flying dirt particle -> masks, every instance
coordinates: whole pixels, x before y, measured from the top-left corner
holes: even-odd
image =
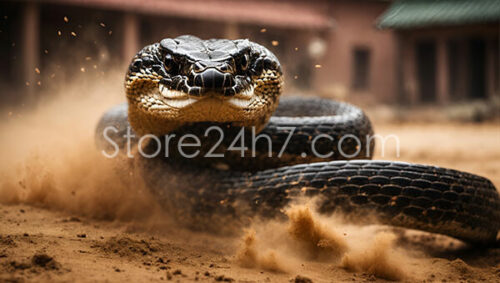
[[[260,31],[262,33],[264,33],[268,30],[266,28],[262,28]]]
[[[272,41],[271,42],[272,46],[278,46],[279,45],[279,41],[275,40],[274,40]]]
[[[71,32],[71,35],[75,37],[78,35],[74,32]]]
[[[290,224],[288,230],[289,235],[296,241],[300,243],[306,256],[313,259],[326,260],[338,258],[348,250],[347,244],[343,238],[328,229],[316,220],[308,207],[293,207],[286,212],[290,220]]]
[[[101,27],[105,28],[106,27],[105,23],[101,22],[100,25]]]
[[[256,240],[256,236],[255,231],[251,230],[245,234],[243,241],[244,242],[243,247],[239,252],[236,257],[238,263],[243,267],[250,268],[254,268],[258,267],[269,271],[276,272],[287,272],[283,266],[282,262],[275,251],[273,250],[264,251],[264,255],[260,255],[263,253],[263,249],[257,246]]]
[[[317,63],[314,67],[318,69],[322,67],[322,65],[318,64]]]
[[[36,67],[35,70],[36,73],[39,74],[40,74],[40,71],[38,67]]]
[[[61,31],[57,31],[58,36],[61,36],[62,35]]]
[[[64,21],[64,22],[68,23],[69,21],[68,17],[66,16],[65,15],[63,19]]]
[[[349,253],[344,256],[341,262],[342,267],[349,271],[358,272],[362,271],[380,278],[390,280],[402,280],[405,276],[403,271],[399,266],[403,263],[390,253],[395,238],[394,234],[382,232],[378,234],[373,241],[369,248],[364,251],[357,253]]]

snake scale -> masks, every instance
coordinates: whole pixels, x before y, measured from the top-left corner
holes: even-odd
[[[324,214],[341,213],[359,220],[376,221],[385,224],[443,234],[474,244],[490,244],[495,242],[500,228],[500,199],[497,190],[489,180],[472,174],[444,168],[400,162],[371,160],[374,146],[373,131],[369,120],[362,110],[350,104],[317,98],[282,98],[283,74],[278,60],[268,49],[252,41],[219,39],[203,40],[193,36],[182,36],[143,47],[132,60],[126,75],[125,87],[128,102],[114,107],[104,114],[96,128],[96,142],[101,149],[109,149],[112,141],[122,151],[127,147],[124,135],[130,132],[139,136],[171,137],[152,139],[138,146],[146,155],[135,156],[134,161],[141,167],[142,177],[164,208],[189,207],[189,213],[196,218],[217,213],[237,217],[243,215],[276,215],[295,198],[314,197],[318,211]],[[109,127],[114,127],[114,131],[105,131]],[[233,141],[241,142],[240,148]],[[191,144],[179,151],[186,143]]]

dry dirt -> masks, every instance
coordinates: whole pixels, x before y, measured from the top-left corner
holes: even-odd
[[[83,96],[80,82],[62,87],[45,102],[35,109],[13,109],[2,114],[0,152],[2,162],[0,169],[0,282],[45,281],[188,281],[223,281],[254,282],[258,281],[299,282],[378,281],[390,280],[438,282],[500,281],[500,248],[478,249],[445,237],[381,226],[359,227],[343,223],[341,219],[317,216],[307,203],[294,205],[286,210],[289,220],[284,222],[255,220],[250,227],[228,234],[197,232],[183,228],[157,206],[140,183],[133,183],[134,172],[129,172],[130,181],[118,179],[116,170],[96,152],[92,141],[93,127],[99,115],[109,106],[121,100],[121,76],[112,75],[104,84],[88,84]],[[500,188],[500,126],[496,124],[466,124],[378,123],[374,118],[375,132],[384,135],[395,134],[400,140],[400,153],[398,158],[392,142],[388,141],[385,156],[378,147],[377,158],[432,164],[468,171],[490,178]]]

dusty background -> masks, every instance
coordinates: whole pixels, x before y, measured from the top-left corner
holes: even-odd
[[[289,222],[255,220],[252,227],[224,235],[190,231],[175,223],[175,219],[161,211],[130,171],[125,181],[117,170],[94,149],[93,130],[98,117],[106,108],[122,100],[122,73],[109,73],[105,79],[93,82],[81,79],[52,90],[38,107],[23,107],[2,112],[0,151],[2,158],[0,169],[0,281],[160,281],[165,280],[188,281],[286,281],[307,282],[308,278],[316,282],[393,280],[437,282],[500,280],[500,248],[485,250],[466,247],[462,243],[444,237],[380,226],[356,227],[333,218],[326,219],[316,215],[305,203],[288,208]],[[490,178],[498,188],[500,184],[500,127],[498,123],[460,124],[440,121],[434,123],[414,121],[396,122],[380,114],[380,108],[369,109],[377,133],[384,135],[393,134],[400,138],[400,157],[396,156],[393,144],[388,142],[384,157],[378,149],[377,158],[432,164],[468,171]]]

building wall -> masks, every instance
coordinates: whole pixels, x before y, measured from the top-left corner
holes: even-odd
[[[462,100],[482,98],[491,98],[499,93],[500,86],[498,75],[499,63],[499,33],[498,22],[489,24],[474,24],[462,26],[438,27],[404,30],[398,31],[398,36],[401,43],[401,77],[402,83],[399,92],[404,101],[414,104],[424,102],[432,103],[437,102],[443,104]],[[433,70],[434,78],[423,78],[418,73],[419,66],[422,62],[418,57],[418,46],[426,42],[434,49],[435,59]],[[478,41],[484,45],[482,52],[470,50],[472,44]],[[429,87],[426,83],[429,79],[433,79],[435,84],[432,97],[428,96]],[[476,77],[475,85],[471,83],[476,75],[474,66],[481,68],[479,77]],[[453,55],[451,49],[452,45],[455,50]],[[482,90],[477,89],[479,83]],[[431,61],[430,57],[425,61]]]
[[[375,25],[376,19],[380,16],[390,3],[382,1],[349,1],[341,0],[332,2],[331,14],[335,21],[335,27],[324,35],[329,49],[321,60],[322,67],[316,70],[316,84],[323,87],[320,91],[325,95],[331,93],[335,96],[348,99],[355,99],[360,98],[371,101],[397,101],[396,84],[396,41],[393,31],[377,29]],[[353,89],[353,50],[357,47],[364,47],[370,50],[369,85],[367,89],[360,91]]]

